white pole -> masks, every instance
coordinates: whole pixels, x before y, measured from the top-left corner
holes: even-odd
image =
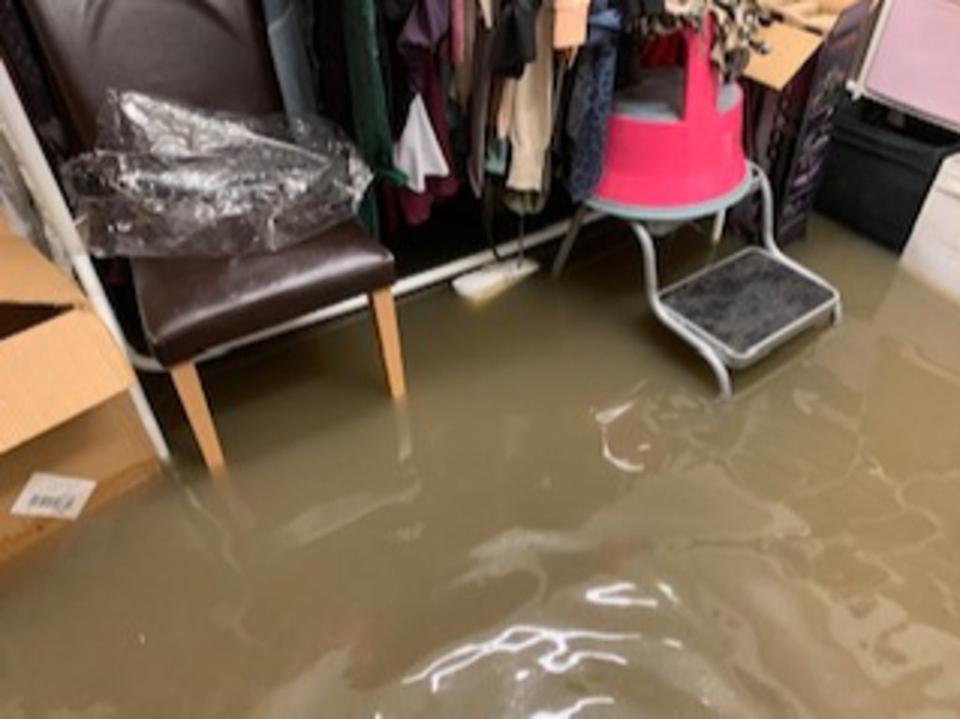
[[[80,238],[67,205],[17,93],[5,64],[0,60],[0,119],[23,170],[23,174],[47,226],[53,233],[53,241],[59,242],[70,258],[75,272],[92,305],[121,348],[126,346],[122,331],[87,252]],[[136,377],[129,391],[139,416],[159,458],[165,462],[169,460],[170,454],[161,430],[140,384]]]

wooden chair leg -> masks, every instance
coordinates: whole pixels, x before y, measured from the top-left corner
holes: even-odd
[[[400,340],[394,301],[390,287],[386,287],[370,293],[369,297],[375,323],[388,385],[391,396],[395,399],[401,399],[406,395],[405,378]]]
[[[215,474],[225,469],[225,462],[218,436],[195,364],[191,362],[186,362],[170,368],[171,377],[208,469]]]

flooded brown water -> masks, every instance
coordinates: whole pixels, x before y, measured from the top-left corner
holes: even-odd
[[[0,715],[3,719],[520,717],[532,719],[627,717],[844,717],[946,719],[960,715],[960,310],[897,272],[895,257],[818,220],[809,241],[790,250],[841,287],[847,316],[841,326],[808,336],[737,379],[735,400],[718,404],[707,368],[651,319],[639,290],[640,262],[634,247],[620,240],[585,237],[560,283],[541,274],[477,311],[442,289],[401,304],[411,394],[408,406],[394,409],[384,397],[371,329],[364,318],[299,334],[211,363],[205,371],[233,474],[216,483],[202,476],[169,392],[159,391],[183,468],[174,476],[80,524],[64,538],[0,573]],[[688,254],[677,240],[669,255]]]

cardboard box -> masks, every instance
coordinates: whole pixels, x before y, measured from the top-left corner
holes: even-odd
[[[822,43],[822,37],[809,31],[793,27],[781,22],[774,22],[771,26],[761,29],[759,35],[771,50],[767,54],[753,53],[744,73],[746,77],[770,89],[779,92],[783,89],[813,55]]]
[[[126,357],[76,285],[25,240],[12,234],[0,213],[0,562],[68,524],[61,520],[14,516],[9,512],[25,483],[37,471],[95,480],[97,485],[83,513],[87,514],[159,471],[159,463],[127,390],[135,378]]]
[[[793,26],[806,29],[820,35],[826,35],[833,28],[842,12],[859,0],[762,0],[762,5],[776,16]]]
[[[9,512],[28,479],[37,471],[95,480],[97,485],[81,516],[81,520],[105,505],[160,473],[160,465],[128,394],[124,393],[36,438],[0,456],[0,564],[72,524],[64,520],[17,516]]]
[[[818,49],[844,12],[861,0],[764,0],[763,4],[777,19],[769,27],[761,28],[759,35],[770,49],[768,54],[753,53],[744,73],[746,77],[766,87],[779,92],[791,81]]]
[[[745,72],[747,147],[749,156],[762,167],[771,181],[775,204],[775,238],[782,244],[804,236],[833,130],[833,119],[862,39],[871,0],[809,0],[799,3],[789,0],[767,0],[768,6],[778,5],[780,20],[764,30],[764,37],[770,48],[769,54],[753,54]],[[747,233],[756,231],[755,205],[749,204],[734,213],[734,221]],[[815,24],[802,19],[811,17],[820,18]]]
[[[133,372],[124,354],[74,283],[25,240],[11,233],[0,215],[0,453],[6,452],[124,392],[133,382]]]

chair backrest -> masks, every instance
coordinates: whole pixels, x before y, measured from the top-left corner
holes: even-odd
[[[91,147],[96,137],[96,117],[108,88],[141,91],[205,108],[253,114],[265,114],[283,111],[279,91],[267,43],[260,0],[30,0],[24,4],[34,32],[40,44],[63,102],[77,142],[83,148]]]

